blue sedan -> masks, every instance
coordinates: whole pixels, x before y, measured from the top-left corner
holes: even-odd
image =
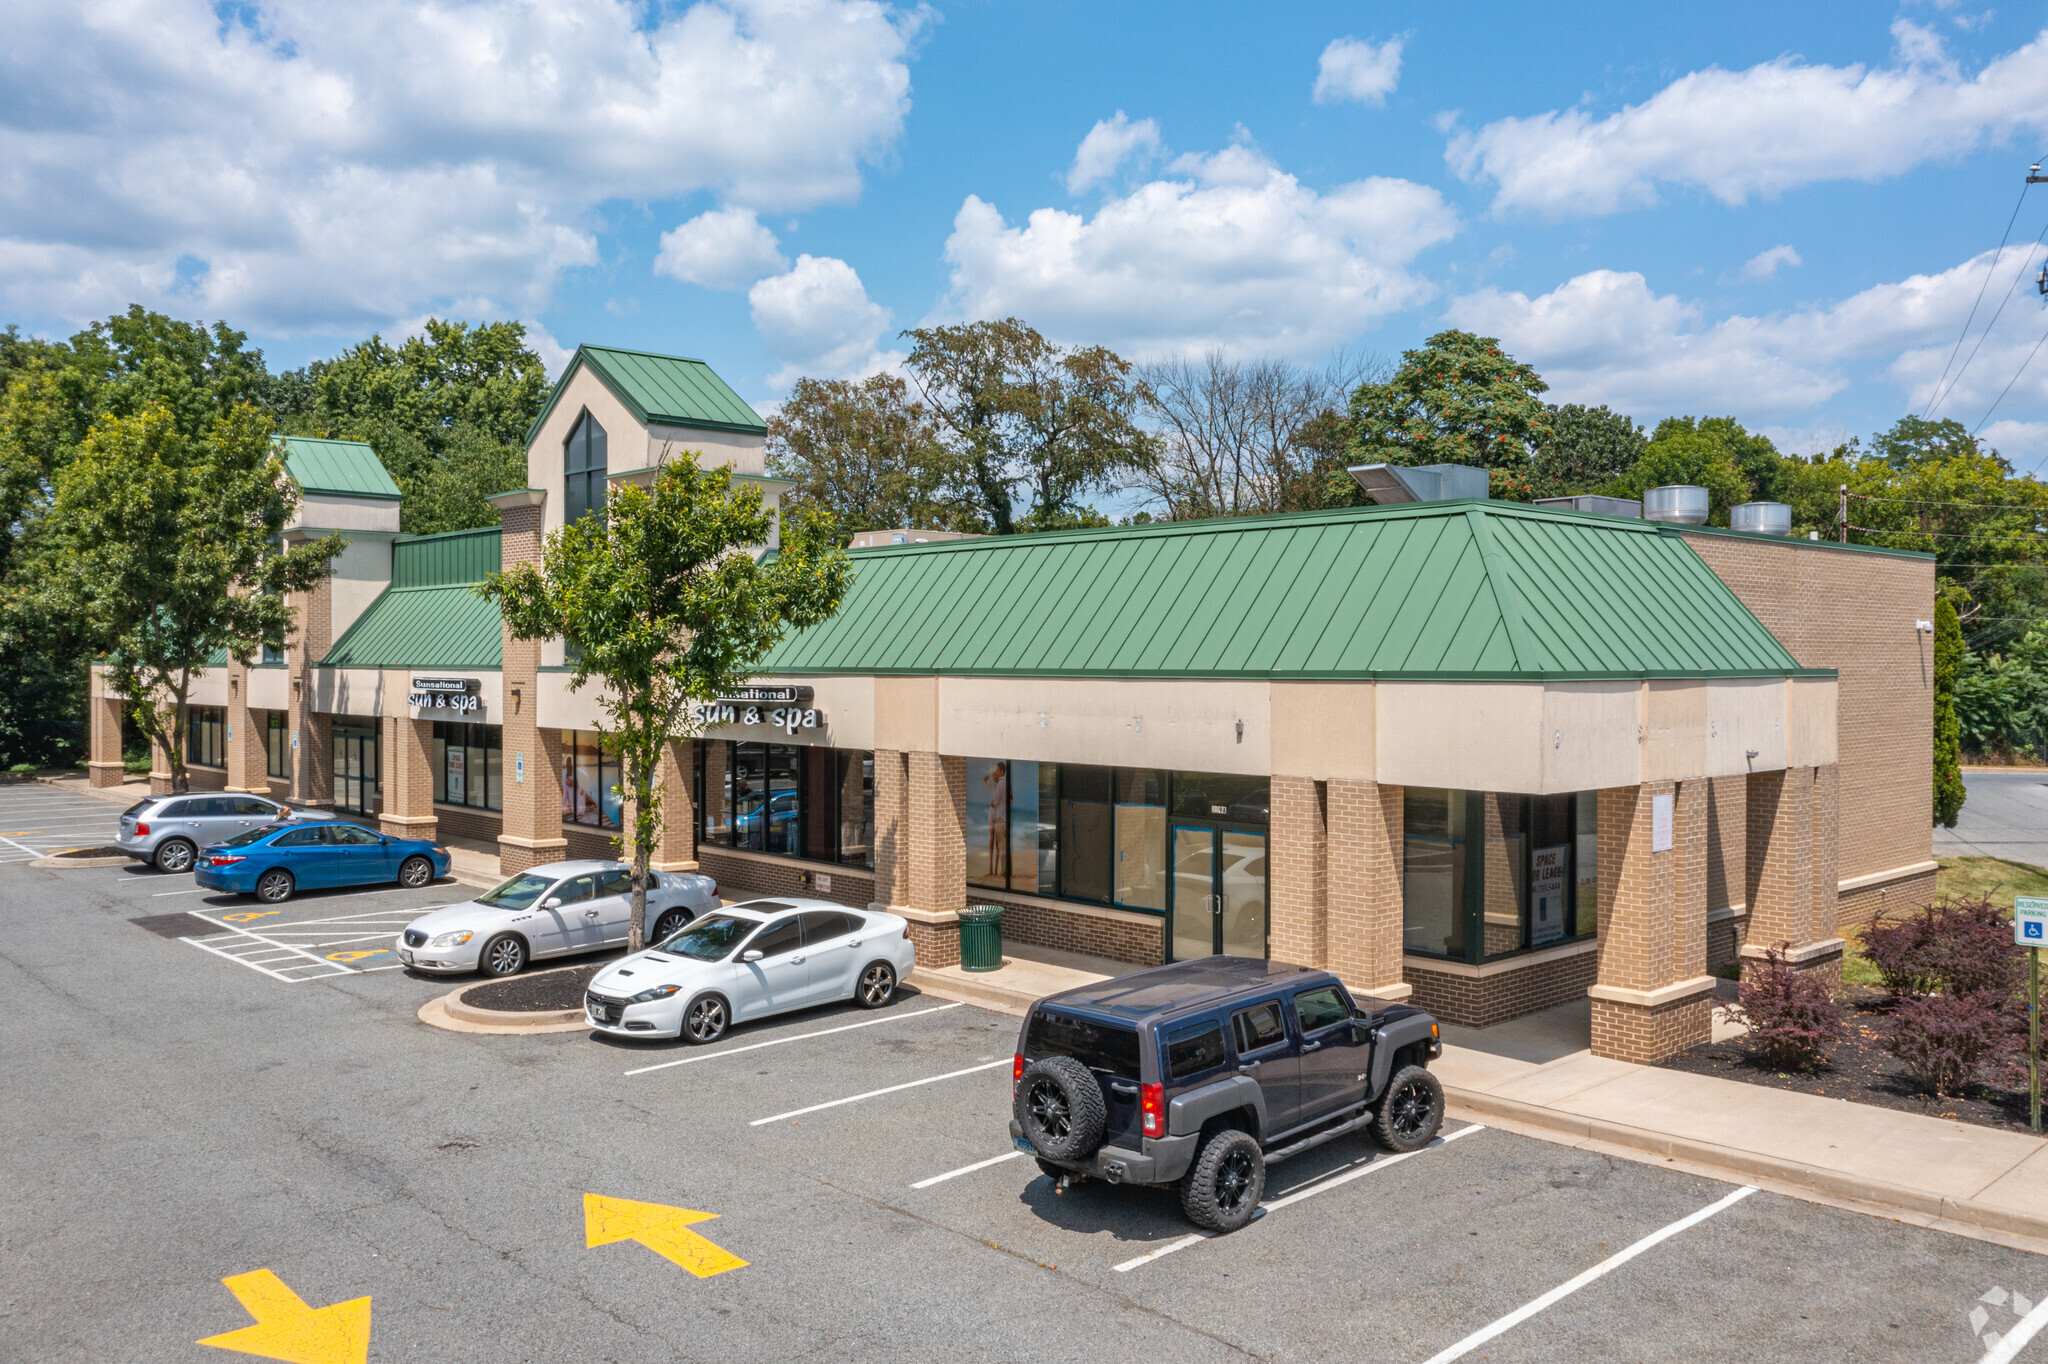
[[[447,849],[430,841],[393,838],[345,821],[269,823],[202,850],[195,861],[194,879],[200,887],[254,896],[266,903],[282,903],[299,890],[389,882],[419,888],[448,873],[451,859]]]

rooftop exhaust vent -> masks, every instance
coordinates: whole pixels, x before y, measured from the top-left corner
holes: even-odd
[[[1688,485],[1665,485],[1648,490],[1643,498],[1644,518],[1654,522],[1694,525],[1705,524],[1709,515],[1710,494],[1706,488]]]
[[[1780,537],[1789,536],[1791,532],[1791,507],[1787,504],[1771,501],[1756,501],[1736,505],[1731,510],[1731,526],[1733,530]]]
[[[1423,466],[1396,466],[1383,463],[1348,467],[1347,472],[1379,505],[1388,505],[1470,498],[1483,499],[1490,496],[1490,481],[1486,469],[1460,464],[1439,464]]]
[[[1581,494],[1562,497],[1535,499],[1534,504],[1538,506],[1640,519],[1643,514],[1643,504],[1639,500],[1590,494]]]

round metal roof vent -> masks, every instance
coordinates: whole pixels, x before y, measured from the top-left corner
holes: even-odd
[[[1703,524],[1708,520],[1710,496],[1707,488],[1688,485],[1665,485],[1648,490],[1643,497],[1643,515],[1646,520],[1670,523],[1696,525]]]

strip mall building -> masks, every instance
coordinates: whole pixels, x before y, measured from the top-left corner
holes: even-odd
[[[1807,970],[1839,971],[1842,926],[1929,898],[1933,565],[1930,557],[1470,499],[1293,515],[894,545],[854,551],[855,581],[835,618],[778,646],[751,697],[720,698],[665,768],[664,868],[700,866],[726,886],[884,905],[910,918],[924,963],[957,961],[957,911],[971,902],[1003,905],[1006,939],[1142,964],[1221,951],[1329,966],[1360,992],[1418,999],[1446,1020],[1482,1026],[1591,995],[1596,1052],[1644,1061],[1707,1039],[1713,967],[1781,945]],[[562,644],[515,641],[471,585],[502,564],[537,561],[545,534],[674,457],[728,465],[776,502],[758,416],[701,361],[582,347],[528,435],[529,488],[497,497],[503,528],[415,538],[398,533],[398,492],[366,445],[286,439],[287,468],[304,495],[291,537],[345,536],[332,578],[299,602],[300,634],[281,655],[206,672],[185,729],[195,789],[251,790],[373,817],[388,831],[494,841],[506,872],[565,856],[611,855],[621,813],[592,695],[570,691]],[[94,675],[92,773],[95,784],[120,783],[120,703]]]

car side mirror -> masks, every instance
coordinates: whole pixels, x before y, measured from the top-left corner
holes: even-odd
[[[551,897],[544,901],[542,908],[545,910],[551,910],[559,908],[563,903],[560,897]]]
[[[761,951],[751,949],[744,952],[741,957],[742,963],[753,963],[762,960],[764,955]]]

